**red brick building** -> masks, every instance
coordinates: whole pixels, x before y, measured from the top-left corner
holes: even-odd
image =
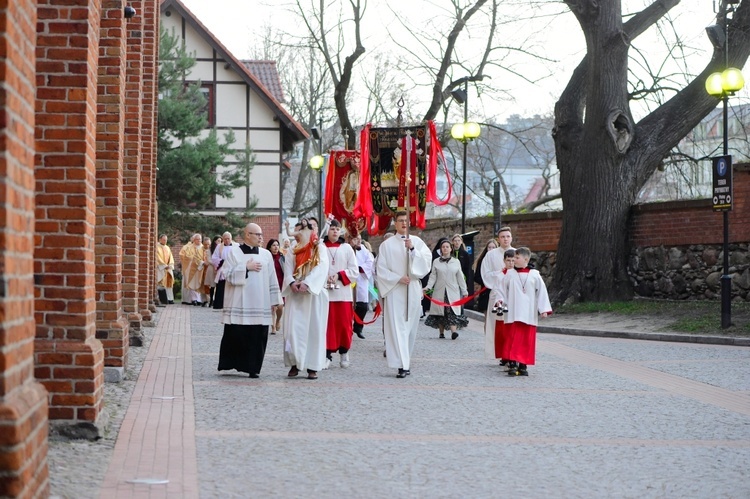
[[[47,438],[49,425],[84,423],[96,428],[102,417],[105,367],[116,374],[126,366],[130,341],[152,317],[154,309],[155,185],[158,29],[158,0],[17,0],[0,2],[0,256],[2,283],[0,306],[0,495],[12,497],[42,497],[48,495]],[[125,6],[135,8],[135,15],[126,19]]]

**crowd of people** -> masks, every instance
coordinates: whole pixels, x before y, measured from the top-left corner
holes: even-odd
[[[407,212],[395,213],[395,233],[386,233],[376,255],[359,234],[344,234],[340,223],[330,217],[321,232],[316,218],[302,219],[292,230],[287,223],[285,232],[291,239],[269,239],[265,246],[261,227],[253,222],[245,227],[241,244],[234,241],[229,231],[211,240],[195,233],[179,253],[182,270],[182,304],[196,306],[208,306],[221,311],[223,327],[218,369],[245,372],[252,378],[260,377],[269,334],[283,335],[283,357],[290,378],[304,374],[313,381],[337,359],[341,368],[349,368],[354,333],[363,340],[367,311],[382,312],[384,354],[388,366],[397,370],[397,379],[411,375],[411,361],[420,319],[426,316],[425,325],[437,329],[441,339],[448,330],[453,341],[459,338],[459,330],[469,325],[463,305],[476,297],[476,308],[485,308],[485,357],[498,360],[510,376],[528,376],[528,366],[535,364],[536,322],[552,312],[546,288],[538,271],[529,267],[531,252],[527,247],[513,248],[510,227],[504,227],[485,246],[474,266],[460,234],[440,239],[432,252],[421,238],[410,233]],[[163,303],[174,303],[173,286],[175,263],[165,235],[161,235],[156,253],[157,288]],[[478,294],[468,289],[469,272],[483,289]]]

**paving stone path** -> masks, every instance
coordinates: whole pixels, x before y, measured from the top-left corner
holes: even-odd
[[[399,380],[385,362],[379,322],[365,329],[366,340],[355,338],[348,370],[335,363],[316,380],[288,379],[283,365],[281,335],[271,335],[260,379],[216,371],[222,329],[217,311],[185,306],[162,307],[145,359],[114,444],[51,442],[52,497],[194,497],[209,498],[282,497],[495,497],[506,494],[525,497],[750,497],[750,347],[546,334],[539,334],[536,364],[527,378],[508,378],[494,361],[483,359],[481,324],[473,319],[457,340],[437,339],[437,331],[421,325],[410,377]],[[61,478],[60,462],[97,460],[95,476],[72,465]],[[124,395],[108,391],[108,402]]]

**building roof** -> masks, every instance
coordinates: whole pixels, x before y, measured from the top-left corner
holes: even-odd
[[[257,77],[270,92],[278,102],[285,103],[283,89],[276,66],[276,61],[266,60],[241,60],[242,63],[249,69],[251,73]]]
[[[241,76],[244,80],[269,107],[278,119],[282,127],[282,146],[284,151],[291,151],[295,142],[306,140],[309,136],[305,129],[293,118],[269,89],[262,83],[261,79],[254,74],[224,46],[208,28],[200,22],[196,16],[179,0],[161,0],[161,11],[172,9],[180,15],[212,46],[220,57]]]

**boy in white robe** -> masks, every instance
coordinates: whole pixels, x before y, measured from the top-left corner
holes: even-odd
[[[355,298],[355,315],[362,321],[364,321],[370,300],[370,287],[372,282],[374,267],[374,256],[362,242],[361,237],[358,235],[350,238],[350,244],[355,252],[358,268],[358,275],[354,292]],[[365,339],[363,332],[363,325],[356,321],[353,325],[353,332],[361,339]]]
[[[358,268],[355,254],[350,244],[340,242],[341,224],[336,220],[331,220],[329,224],[328,233],[324,243],[329,259],[329,266],[327,284],[329,303],[327,326],[326,367],[330,364],[334,352],[338,352],[340,356],[340,366],[347,369],[350,365],[349,352],[352,343],[353,327],[353,296],[351,284],[358,277]]]
[[[488,300],[489,305],[485,317],[485,359],[496,359],[495,336],[496,326],[498,318],[496,315],[491,313],[492,305],[499,299],[499,280],[505,268],[505,251],[515,249],[511,246],[512,242],[512,236],[510,227],[504,226],[499,229],[497,237],[499,247],[492,250],[487,253],[481,268],[482,279],[485,287],[491,290],[490,296]]]
[[[410,374],[410,361],[414,346],[421,313],[422,288],[420,279],[430,271],[432,257],[429,249],[420,238],[408,234],[409,219],[406,211],[398,211],[395,217],[397,234],[382,243],[379,248],[376,277],[380,294],[383,304],[383,319],[387,362],[389,367],[398,368],[397,378],[404,378]]]
[[[504,340],[501,354],[503,359],[507,359],[509,366],[508,376],[528,376],[527,366],[535,364],[536,330],[539,316],[546,317],[552,313],[552,309],[548,296],[548,292],[539,272],[528,267],[531,253],[527,247],[521,247],[516,250],[514,258],[514,268],[509,270],[502,282],[501,291],[501,302],[507,304],[508,311],[505,315],[505,323],[503,329]]]

